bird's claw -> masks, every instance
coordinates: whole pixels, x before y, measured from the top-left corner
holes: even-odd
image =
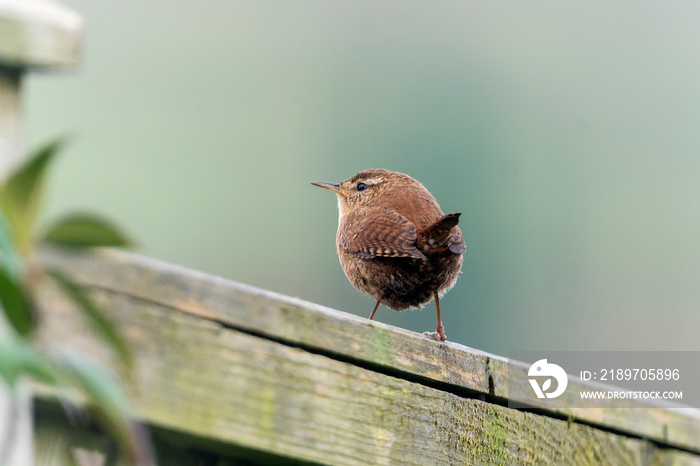
[[[437,341],[446,341],[446,336],[444,332],[440,333],[438,331],[432,332],[427,331],[422,334],[432,338]]]

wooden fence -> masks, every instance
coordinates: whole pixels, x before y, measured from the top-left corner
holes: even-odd
[[[507,408],[508,397],[520,397],[518,387],[529,391],[527,365],[450,342],[439,343],[415,333],[297,299],[132,254],[106,250],[87,256],[50,253],[44,260],[66,268],[101,301],[136,352],[136,375],[129,389],[141,418],[151,426],[162,464],[286,464],[295,462],[317,464],[518,464],[700,465],[700,420],[694,412],[634,404],[618,409],[538,409],[526,411]],[[43,465],[64,465],[77,447],[105,451],[105,438],[87,429],[68,428],[54,397],[40,395],[37,407],[37,461]],[[43,336],[107,360],[105,349],[93,339],[67,301],[49,288],[45,290],[49,313],[45,318]]]
[[[700,420],[696,412],[667,409],[634,403],[618,409],[576,409],[537,407],[526,411],[508,408],[508,401],[518,401],[529,388],[526,365],[450,342],[439,343],[414,333],[296,299],[123,252],[104,251],[88,256],[47,253],[44,261],[67,268],[104,306],[136,352],[135,374],[128,387],[139,417],[150,427],[160,465],[296,464],[521,464],[700,465]],[[22,157],[21,84],[26,71],[70,68],[78,64],[82,32],[82,18],[60,4],[46,0],[0,0],[0,179]],[[34,387],[35,459],[38,465],[115,465],[114,444],[91,424],[66,418],[61,407],[64,395]],[[110,356],[68,302],[47,283],[43,292],[46,306],[40,336],[43,341],[78,348],[109,365]],[[23,425],[11,466],[32,465],[30,409],[26,390],[22,400]],[[0,391],[0,422],[9,401],[5,393]]]
[[[83,22],[81,17],[61,4],[45,0],[0,0],[0,182],[20,162],[24,152],[23,147],[22,94],[23,80],[28,72],[66,70],[76,66],[79,61]],[[15,441],[9,458],[5,458],[7,466],[27,466],[33,463],[32,453],[30,404],[26,390],[20,389],[18,399],[12,401],[0,382],[0,438],[6,438],[7,429],[13,429]],[[18,420],[11,425],[6,420],[10,418],[9,408],[11,402],[18,403]],[[0,318],[0,339],[5,335],[6,328],[4,319]]]

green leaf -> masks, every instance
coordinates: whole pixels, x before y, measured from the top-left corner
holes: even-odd
[[[24,253],[28,253],[31,245],[31,231],[39,211],[42,202],[45,176],[48,165],[65,142],[65,138],[60,137],[54,140],[35,151],[24,164],[11,175],[0,188],[0,206],[14,228],[15,240],[19,250]]]
[[[41,240],[41,242],[59,246],[80,248],[83,247],[97,247],[101,246],[122,247],[129,247],[133,245],[132,241],[116,227],[107,221],[99,217],[88,214],[74,214],[62,218],[52,225]]]
[[[85,316],[104,340],[115,352],[119,359],[127,368],[131,368],[133,360],[132,352],[112,323],[106,319],[101,311],[85,291],[73,282],[71,278],[60,270],[54,268],[46,271],[46,274],[52,278]]]
[[[0,267],[0,304],[8,321],[15,330],[22,336],[26,336],[33,330],[34,326],[33,305],[31,299],[23,286],[12,277],[5,268]]]
[[[26,375],[31,377],[36,380],[52,385],[56,385],[60,379],[60,375],[47,358],[33,348],[26,340],[16,337],[9,337],[0,341],[0,376],[7,382],[10,387],[14,387],[17,381],[21,375]]]
[[[13,235],[11,226],[9,222],[6,218],[3,211],[0,208],[0,267],[4,268],[11,277],[16,280],[19,280],[22,275],[22,267],[19,255],[12,241]]]
[[[0,342],[0,376],[7,384],[11,389],[15,387],[20,374],[20,358],[18,354],[20,349],[17,343],[25,343],[21,340],[12,336],[9,338],[3,338]]]
[[[58,361],[63,367],[72,381],[72,385],[79,389],[87,399],[90,407],[95,413],[100,421],[116,438],[123,447],[131,444],[130,424],[131,425],[130,417],[131,408],[121,386],[111,374],[91,360],[76,352],[65,350],[59,353]]]
[[[73,385],[80,389],[85,396],[93,413],[105,429],[112,434],[128,456],[128,464],[155,465],[152,449],[148,433],[140,424],[134,421],[130,404],[122,387],[114,376],[104,369],[79,353],[64,350],[60,354],[59,361],[73,380]]]

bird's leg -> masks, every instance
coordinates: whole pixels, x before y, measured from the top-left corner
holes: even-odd
[[[377,301],[373,310],[370,316],[369,315],[369,320],[373,320],[373,319],[378,308],[380,304],[380,300],[377,300]]]
[[[434,298],[436,306],[437,318],[437,327],[435,332],[424,332],[424,334],[433,338],[438,341],[446,341],[446,336],[444,328],[441,319],[440,309],[439,302],[439,298],[437,293],[438,292],[434,293]]]

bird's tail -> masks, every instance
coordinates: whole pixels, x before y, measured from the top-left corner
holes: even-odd
[[[466,248],[459,229],[453,230],[458,224],[461,213],[449,213],[441,217],[433,223],[425,227],[418,232],[416,245],[418,250],[426,254],[435,254],[443,252],[448,249],[455,254],[462,254]]]

